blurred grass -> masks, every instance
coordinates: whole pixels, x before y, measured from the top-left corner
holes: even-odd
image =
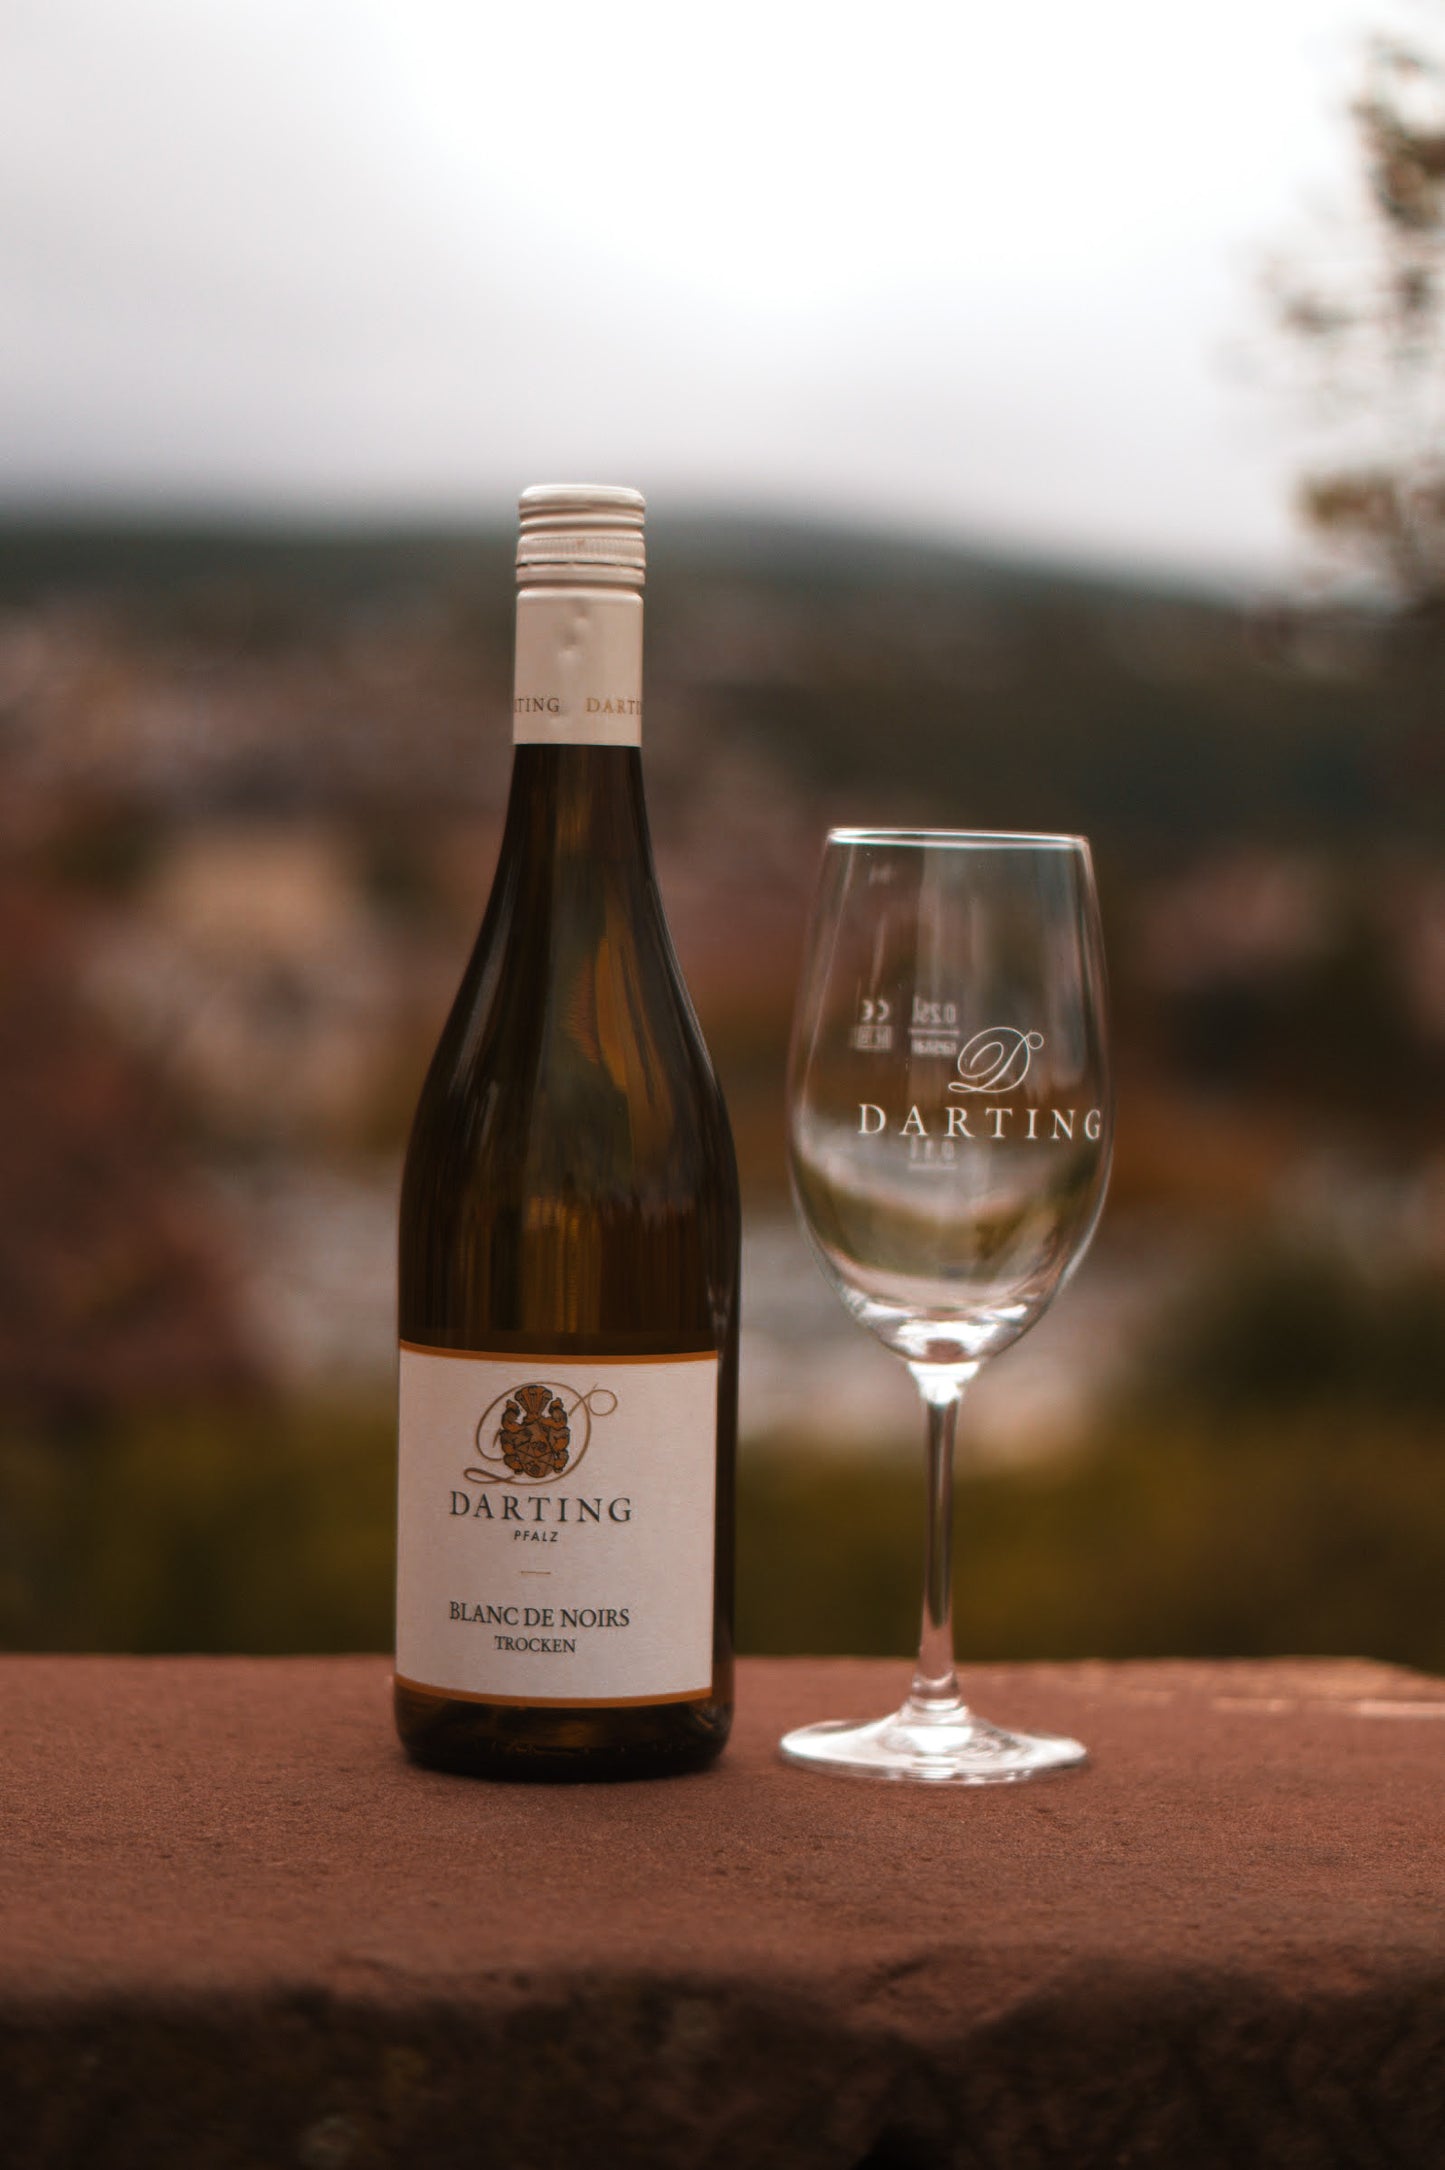
[[[961,1477],[957,1517],[957,1635],[961,1659],[1349,1652],[1445,1671],[1445,1490],[1438,1424],[1294,1413],[1287,1417],[1172,1425],[1135,1419],[1064,1463]],[[0,1444],[0,1482],[8,1507],[0,1550],[0,1640],[15,1649],[288,1652],[390,1647],[394,1481],[388,1416],[322,1409],[276,1418],[179,1418],[120,1430],[59,1455],[40,1438],[11,1432]],[[740,1493],[739,1643],[744,1652],[906,1654],[914,1642],[921,1571],[922,1455],[883,1462],[830,1459],[777,1438],[749,1445]]]
[[[1111,1432],[1065,1464],[963,1477],[956,1512],[956,1634],[960,1661],[1081,1657],[1358,1654],[1445,1671],[1445,1516],[1439,1427],[1295,1416],[1236,1424],[1136,1422]],[[742,1496],[740,1642],[745,1651],[911,1652],[921,1587],[922,1470],[789,1457],[778,1441],[752,1458]]]
[[[0,1435],[0,1639],[14,1647],[51,1650],[315,1652],[386,1648],[391,1642],[394,1527],[394,1437],[391,1411],[322,1405],[194,1411],[116,1421],[61,1438],[15,1427]]]
[[[1065,1460],[960,1474],[957,1522],[957,1638],[963,1661],[1082,1656],[1357,1654],[1445,1671],[1445,1300],[1437,1277],[1410,1271],[1386,1281],[1335,1257],[1257,1249],[1223,1264],[1161,1328],[1125,1407]],[[316,1403],[131,1419],[61,1434],[11,1425],[0,1437],[0,1640],[16,1648],[287,1652],[390,1646],[394,1483],[391,1408]],[[829,1456],[778,1435],[746,1444],[740,1489],[738,1642],[745,1652],[907,1654],[914,1640],[920,1584],[923,1489],[919,1440],[878,1461]]]

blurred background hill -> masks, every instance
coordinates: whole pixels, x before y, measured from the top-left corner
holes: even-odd
[[[267,0],[225,22],[171,0],[49,0],[0,27],[0,269],[15,305],[0,364],[0,1642],[19,1647],[267,1650],[384,1647],[390,1639],[395,1188],[411,1105],[485,903],[506,801],[514,490],[570,470],[650,492],[646,760],[661,887],[738,1135],[746,1205],[740,1633],[745,1649],[907,1649],[922,1512],[917,1413],[907,1377],[835,1304],[794,1229],[783,1162],[783,1062],[804,916],[824,828],[848,819],[1087,831],[1103,882],[1120,1090],[1116,1178],[1096,1249],[1051,1313],[969,1396],[958,1593],[964,1656],[1348,1650],[1445,1668],[1445,1137],[1445,669],[1439,433],[1445,162],[1439,9],[1417,6],[1400,34],[1349,0],[1227,1],[1196,23],[1126,0],[1026,29],[928,7],[930,67],[848,10],[739,8],[726,52],[685,12],[644,6],[620,43],[564,3],[565,35],[430,0],[357,12]],[[581,124],[595,99],[641,114],[642,218],[607,213]],[[562,117],[543,173],[525,133],[543,90]]]

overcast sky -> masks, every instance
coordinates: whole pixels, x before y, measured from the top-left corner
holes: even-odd
[[[1367,0],[869,0],[618,0],[0,0],[0,502],[94,501],[507,516],[517,487],[534,479],[636,481],[657,505],[762,506],[1176,568],[1277,570],[1289,563],[1288,478],[1298,455],[1280,406],[1241,380],[1230,354],[1267,338],[1255,287],[1262,260],[1352,193],[1347,105],[1367,33],[1391,13]]]

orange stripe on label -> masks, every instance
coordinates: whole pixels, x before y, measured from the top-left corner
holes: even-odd
[[[401,1339],[398,1347],[405,1352],[458,1360],[521,1364],[532,1366],[551,1364],[585,1367],[610,1364],[632,1366],[656,1364],[676,1364],[716,1360],[720,1354],[716,1348],[642,1355],[584,1353],[570,1354],[532,1350],[469,1350],[442,1348]]]
[[[553,1697],[538,1695],[510,1695],[477,1692],[436,1686],[395,1673],[393,1677],[396,1685],[412,1691],[448,1699],[488,1705],[588,1709],[634,1707],[683,1703],[708,1698],[712,1693],[711,1682],[692,1690],[656,1695],[609,1697]]]

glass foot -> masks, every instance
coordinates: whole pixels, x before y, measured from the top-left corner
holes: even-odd
[[[1014,1783],[1086,1763],[1088,1754],[1079,1742],[1062,1736],[1019,1734],[993,1726],[957,1703],[933,1707],[911,1701],[889,1716],[872,1722],[827,1721],[799,1728],[784,1736],[779,1746],[783,1759],[800,1766],[866,1778],[973,1785]]]

